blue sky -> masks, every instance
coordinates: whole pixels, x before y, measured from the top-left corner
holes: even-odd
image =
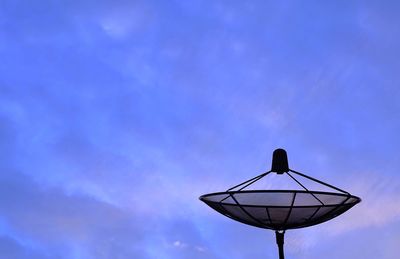
[[[5,1],[0,4],[0,203],[0,257],[12,259],[30,258],[54,258],[101,259],[105,258],[208,259],[277,258],[277,251],[273,233],[237,223],[213,211],[197,199],[201,194],[222,190],[269,169],[272,150],[279,147],[287,149],[291,167],[335,185],[361,197],[364,201],[342,216],[319,226],[287,232],[286,253],[288,258],[371,258],[394,259],[399,257],[400,229],[400,178],[399,174],[400,84],[400,18],[398,14],[400,6],[397,2],[341,1]]]

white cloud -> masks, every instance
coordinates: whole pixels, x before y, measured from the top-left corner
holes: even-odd
[[[147,27],[151,20],[152,16],[148,6],[136,4],[134,5],[113,6],[112,10],[107,10],[105,14],[103,14],[99,21],[100,24],[104,31],[110,36],[116,38],[124,38],[130,34],[136,31],[141,30]]]
[[[400,196],[400,185],[398,180],[393,178],[389,178],[377,172],[375,173],[362,173],[362,175],[352,176],[353,179],[351,185],[351,192],[362,198],[362,202],[354,207],[350,210],[336,219],[334,224],[329,224],[323,225],[323,231],[331,235],[336,235],[350,231],[363,228],[384,226],[394,221],[400,220],[400,199],[396,198]]]

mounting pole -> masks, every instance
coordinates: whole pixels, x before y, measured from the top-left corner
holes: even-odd
[[[284,230],[282,231],[277,231],[279,230],[275,231],[276,237],[276,241],[278,246],[279,252],[279,259],[284,259],[284,248],[283,250],[284,242],[284,235],[285,231]]]

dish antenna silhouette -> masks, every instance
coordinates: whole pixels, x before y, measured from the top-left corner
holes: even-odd
[[[215,210],[228,217],[239,222],[253,226],[267,229],[274,230],[276,234],[276,241],[278,246],[280,259],[284,259],[284,235],[286,230],[307,227],[322,223],[336,217],[345,212],[362,200],[360,198],[336,187],[296,171],[289,168],[286,150],[281,149],[277,149],[273,152],[272,165],[271,170],[230,188],[224,192],[219,192],[202,195],[199,199]],[[275,173],[279,175],[287,174],[292,180],[302,188],[301,190],[252,190],[247,188],[271,173]],[[328,188],[333,191],[328,192],[324,191],[316,191],[310,190],[297,179],[295,175],[312,181]]]

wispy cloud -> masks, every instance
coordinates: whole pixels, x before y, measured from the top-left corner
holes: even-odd
[[[376,230],[392,233],[384,253],[369,247],[353,258],[373,257],[387,259],[395,258],[399,228],[389,228],[399,222],[398,179],[394,168],[398,168],[399,97],[398,82],[398,19],[395,2],[384,6],[370,3],[312,4],[253,2],[177,1],[167,4],[160,1],[86,1],[66,2],[36,1],[23,4],[13,1],[3,1],[0,13],[0,52],[1,56],[0,77],[0,250],[9,258],[149,258],[176,259],[183,258],[234,259],[276,257],[276,248],[272,233],[249,228],[215,213],[197,199],[201,194],[222,190],[268,169],[272,150],[281,147],[288,149],[290,162],[294,168],[328,180],[361,197],[363,202],[339,218],[320,226],[288,233],[287,246],[293,258],[312,258],[311,252],[339,245],[339,238],[348,240],[358,232],[361,237],[353,243],[341,244],[344,252],[372,240]],[[331,254],[343,256],[339,250]],[[264,187],[272,187],[268,181]]]

